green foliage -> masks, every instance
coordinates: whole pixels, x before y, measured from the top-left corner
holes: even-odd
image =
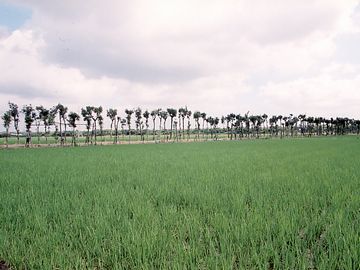
[[[117,119],[117,109],[113,109],[111,108],[107,110],[107,117],[109,117],[111,121],[111,130],[113,126]]]
[[[60,115],[62,119],[66,119],[65,118],[68,108],[63,105],[59,103],[59,104],[54,107],[57,109],[55,109]]]
[[[143,117],[148,120],[148,119],[150,115],[150,114],[148,110],[145,110],[143,114]]]
[[[159,114],[160,110],[161,111],[160,107],[159,109],[154,109],[156,110],[151,111],[150,115],[151,115],[153,119],[157,119],[156,118]]]
[[[27,132],[30,132],[31,126],[33,122],[34,122],[36,118],[36,114],[34,110],[34,109],[31,104],[29,105],[25,105],[22,110],[22,113],[23,111],[25,117],[24,118],[26,128]]]
[[[0,216],[0,257],[16,269],[312,269],[360,269],[360,199],[359,142],[356,137],[331,137],[319,139],[267,140],[249,140],[237,142],[144,145],[67,148],[18,149],[11,151],[0,151],[0,179],[1,193]]]
[[[68,115],[67,121],[68,121],[70,127],[75,128],[76,128],[76,121],[79,121],[80,120],[80,116],[76,113],[74,112],[70,112]]]
[[[111,108],[107,110],[107,115],[111,120],[115,120],[115,119],[117,115],[117,109],[113,109]]]
[[[142,123],[142,112],[141,108],[138,107],[135,111],[136,122],[135,120],[136,128],[139,129],[141,127]]]
[[[134,113],[134,110],[126,109],[125,110],[127,123],[129,126],[130,128],[132,114]]]
[[[15,130],[18,132],[19,130],[19,126],[18,128],[19,122],[19,112],[18,105],[14,103],[9,102],[8,105],[9,103],[9,111],[13,121]]]
[[[94,108],[90,106],[86,106],[86,107],[81,109],[81,114],[83,118],[83,119],[86,123],[86,129],[89,131],[91,127],[92,115],[91,117],[92,112],[92,108]]]
[[[51,111],[52,110],[47,109],[42,106],[37,106],[36,109],[38,112],[38,119],[42,121],[43,121],[45,127],[47,128],[49,125],[49,123],[53,124],[54,118],[52,118]]]
[[[193,117],[197,122],[201,116],[201,115],[200,111],[195,111],[193,115]]]
[[[147,110],[145,110],[143,114],[144,119],[145,117],[145,123],[147,129],[149,126],[149,122],[150,112]]]
[[[162,111],[160,112],[160,116],[165,122],[168,117],[168,112],[166,111]]]
[[[173,108],[168,108],[167,111],[171,119],[172,118],[173,118],[177,116],[177,110]]]
[[[94,122],[100,120],[98,119],[102,120],[103,119],[101,113],[102,115],[103,110],[102,106],[98,106],[100,107],[92,107],[92,111],[93,111],[92,117]]]
[[[1,119],[2,117],[3,122],[3,126],[7,129],[9,129],[11,122],[12,118],[11,117],[11,113],[10,111],[6,111],[2,116]]]

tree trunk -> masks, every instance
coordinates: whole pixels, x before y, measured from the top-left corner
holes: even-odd
[[[198,140],[200,140],[200,125],[199,120],[197,120],[198,130]]]
[[[9,132],[9,128],[6,128],[6,148],[8,148],[8,142]]]
[[[64,133],[65,131],[64,136],[64,141],[66,145],[66,136],[67,126],[64,118],[63,117],[64,127]]]
[[[91,135],[91,144],[93,144],[94,138],[94,132],[95,126],[93,122],[92,126]]]
[[[161,137],[162,123],[162,118],[160,118],[159,131],[159,142],[161,142]]]
[[[96,120],[94,120],[94,137],[95,145],[97,145],[97,133]]]
[[[60,144],[63,145],[62,130],[62,128],[61,115],[59,112],[59,119],[60,133]]]
[[[73,132],[72,136],[73,134],[72,139],[72,145],[75,146],[76,145],[75,142],[75,129],[73,126]]]
[[[114,120],[111,121],[110,132],[110,138],[112,138],[112,128]]]
[[[40,138],[39,127],[39,123],[37,123],[37,134],[38,142],[38,146],[40,146]]]
[[[183,139],[182,137],[183,141],[185,139],[184,126],[184,118],[186,117],[182,117],[182,121],[183,131],[183,137],[182,135]]]
[[[153,141],[155,141],[155,120],[157,119],[153,118]]]
[[[131,137],[131,129],[129,128],[131,128],[129,124],[128,126],[128,142],[130,145]]]
[[[205,120],[203,119],[202,125],[203,135],[203,139],[205,139],[205,135],[204,124]]]
[[[140,137],[143,143],[144,143],[143,129],[142,128],[141,123],[140,126]]]
[[[116,122],[118,120],[115,120],[115,136],[114,139],[113,144],[117,144],[118,138],[118,122]]]
[[[207,121],[207,127],[206,132],[207,130],[206,135],[206,140],[208,140],[209,133],[208,135],[209,131],[209,124]]]
[[[27,143],[27,147],[31,147],[30,146],[32,142],[31,132],[32,131],[28,130],[27,142],[25,143]]]
[[[166,119],[164,119],[164,142],[166,139]]]
[[[173,117],[171,117],[171,126],[170,137],[170,141],[172,139],[173,127]]]
[[[175,129],[175,135],[174,140],[175,142],[175,137],[178,142],[178,135],[177,128],[177,124],[176,122]]]
[[[90,128],[87,128],[87,137],[86,139],[88,146],[90,142]]]
[[[46,125],[45,126],[45,138],[46,144],[48,144],[48,140],[47,135],[48,129]]]
[[[19,144],[19,131],[18,127],[16,127],[17,137],[17,144]]]
[[[191,131],[190,126],[190,122],[188,119],[188,142],[191,138]]]

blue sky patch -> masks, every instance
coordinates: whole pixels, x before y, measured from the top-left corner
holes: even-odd
[[[0,2],[0,25],[7,27],[11,31],[16,29],[22,26],[27,20],[31,18],[32,13],[30,9],[5,3]]]

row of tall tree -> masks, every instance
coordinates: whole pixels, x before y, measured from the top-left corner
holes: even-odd
[[[120,135],[127,135],[130,143],[132,135],[138,135],[142,141],[148,140],[159,141],[164,140],[168,141],[189,140],[192,134],[195,140],[212,138],[217,140],[220,134],[226,134],[227,139],[256,138],[265,137],[308,136],[359,134],[360,132],[360,120],[343,117],[329,118],[308,116],[304,114],[296,116],[292,114],[287,116],[275,115],[270,117],[266,114],[260,115],[239,114],[231,113],[220,118],[209,116],[204,112],[197,111],[193,112],[186,107],[177,109],[173,108],[149,110],[135,109],[124,109],[125,117],[120,116],[117,109],[111,108],[105,112],[110,121],[110,128],[108,132],[113,143],[118,144]],[[54,136],[60,145],[66,144],[69,132],[66,128],[71,127],[71,145],[76,145],[77,129],[79,125],[84,126],[86,132],[79,132],[86,137],[85,144],[97,144],[97,137],[104,135],[104,112],[102,106],[87,106],[81,109],[81,113],[69,112],[67,107],[59,103],[51,108],[40,106],[25,105],[20,109],[16,103],[8,102],[9,108],[2,116],[3,124],[6,130],[6,145],[8,145],[9,130],[12,123],[19,144],[20,131],[19,124],[21,115],[23,115],[26,132],[26,146],[31,145],[32,135],[32,128],[36,128],[39,144],[41,133],[45,138],[47,143],[50,133]],[[170,121],[170,130],[166,130],[168,121]],[[135,129],[131,127],[134,119]],[[150,130],[150,122],[152,122],[152,130]],[[194,122],[194,128],[191,127]]]

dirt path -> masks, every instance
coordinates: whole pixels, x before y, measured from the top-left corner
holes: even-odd
[[[217,140],[210,139],[206,140],[202,139],[193,140],[195,139],[187,140],[181,140],[177,141],[172,140],[166,141],[167,140],[155,141],[122,141],[115,144],[114,143],[110,141],[102,142],[97,142],[96,146],[113,145],[121,145],[148,144],[158,144],[179,143],[183,143],[204,142],[223,141],[227,141],[230,139],[226,139],[222,138]],[[63,145],[57,144],[34,144],[36,143],[32,144],[28,148],[45,148],[66,147],[72,147],[72,145],[68,143]],[[9,144],[8,147],[5,145],[0,145],[0,149],[8,149],[27,148],[24,144]],[[79,143],[77,143],[77,146],[83,147],[88,146],[95,146],[95,144]]]

